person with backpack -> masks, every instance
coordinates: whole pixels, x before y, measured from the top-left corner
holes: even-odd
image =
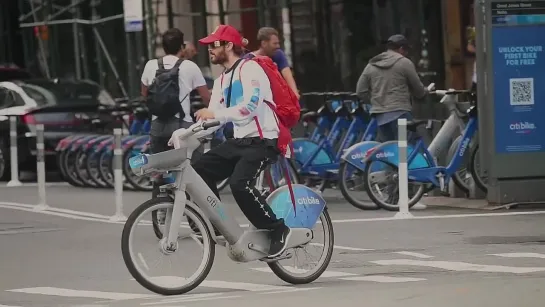
[[[219,199],[216,183],[229,177],[231,190],[235,200],[247,218],[256,228],[270,230],[271,242],[268,256],[273,258],[283,254],[290,236],[291,231],[282,218],[278,218],[267,204],[264,196],[256,190],[253,183],[259,174],[270,164],[275,163],[280,155],[289,156],[291,139],[290,128],[296,124],[299,118],[299,105],[296,96],[276,69],[269,57],[257,57],[251,60],[241,58],[247,41],[234,27],[227,25],[220,25],[208,36],[198,41],[208,46],[211,62],[225,67],[225,71],[215,80],[209,107],[195,112],[198,121],[217,120],[222,124],[232,122],[234,127],[234,138],[230,139],[207,152],[198,160],[192,163],[193,167]],[[195,136],[199,138],[212,133],[220,127],[216,127],[199,132]],[[170,143],[181,134],[186,129],[181,129],[173,133]],[[290,189],[293,204],[295,205],[293,193]]]
[[[168,147],[168,142],[173,132],[181,127],[190,127],[193,123],[190,112],[190,94],[193,90],[197,91],[204,104],[208,106],[210,99],[210,93],[202,73],[198,66],[192,61],[182,59],[184,42],[184,34],[179,29],[173,28],[166,31],[162,36],[162,46],[166,55],[158,59],[149,60],[144,67],[141,79],[141,95],[145,97],[147,106],[152,116],[150,132],[150,153],[156,153],[173,149]],[[202,145],[196,151],[195,160],[205,151]],[[157,195],[159,183],[154,182],[154,190],[153,195]]]

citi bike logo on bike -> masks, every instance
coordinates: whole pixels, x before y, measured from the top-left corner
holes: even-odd
[[[513,123],[509,125],[509,129],[513,131],[515,131],[515,133],[526,134],[530,133],[537,128],[535,124],[531,122],[516,122],[518,123]]]
[[[296,200],[297,204],[302,205],[318,205],[321,203],[319,199],[312,196],[305,196],[300,198],[299,198]]]

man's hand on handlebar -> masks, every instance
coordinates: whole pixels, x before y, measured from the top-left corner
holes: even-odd
[[[171,137],[168,142],[168,146],[172,146],[176,149],[180,147],[180,141],[184,139],[201,131],[206,130],[210,128],[216,127],[221,125],[220,121],[209,121],[205,122],[203,121],[199,121],[188,128],[184,128],[178,129],[172,133]]]
[[[214,119],[215,117],[214,113],[208,108],[204,108],[195,112],[195,116],[198,121],[203,121],[211,119]]]

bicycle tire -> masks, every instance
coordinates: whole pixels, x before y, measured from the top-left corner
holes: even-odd
[[[347,186],[344,178],[346,177],[345,174],[347,171],[347,167],[352,165],[343,160],[340,165],[339,172],[339,187],[344,198],[353,206],[359,209],[364,210],[377,210],[381,208],[373,202],[366,202],[360,201],[356,199],[351,195],[350,195],[348,186]],[[364,180],[364,185],[366,184],[366,180]]]
[[[471,153],[470,168],[471,174],[477,187],[481,189],[483,192],[488,193],[488,188],[487,184],[483,179],[479,173],[476,167],[476,162],[478,158],[479,160],[479,144],[476,144]]]
[[[388,204],[380,200],[374,193],[369,183],[369,178],[371,166],[374,162],[380,162],[388,164],[392,168],[397,171],[398,167],[395,165],[381,161],[369,161],[366,166],[364,173],[364,177],[366,181],[365,184],[365,188],[369,196],[374,203],[381,208],[390,211],[399,211],[399,206],[397,205]],[[410,208],[416,204],[423,197],[425,189],[425,184],[420,184],[417,192],[413,197],[409,199],[408,207]]]
[[[63,162],[65,154],[65,150],[61,150],[56,153],[56,161],[59,171],[60,176],[62,180],[66,182],[67,180],[67,176],[66,171],[64,168],[64,164]]]
[[[73,151],[69,149],[66,152],[65,159],[64,157],[63,163],[67,176],[67,182],[71,185],[75,186],[76,187],[84,187],[84,184],[79,179],[72,169],[70,167],[71,164],[74,168],[75,166],[75,161],[71,161],[71,157],[75,159],[79,150]]]
[[[326,207],[322,212],[320,216],[321,224],[323,225],[327,225],[329,238],[327,246],[324,243],[325,255],[324,260],[317,271],[308,276],[300,277],[290,274],[278,261],[272,262],[267,263],[272,272],[278,277],[282,280],[288,283],[293,284],[307,284],[312,282],[318,278],[323,274],[327,268],[331,260],[334,249],[334,234],[332,222],[328,212]]]
[[[137,282],[145,288],[155,293],[163,295],[180,295],[189,292],[198,286],[208,275],[213,265],[215,254],[215,243],[213,240],[204,218],[191,208],[186,206],[185,209],[185,215],[201,230],[202,244],[208,247],[208,255],[204,255],[207,259],[206,263],[201,270],[197,277],[188,285],[174,289],[168,289],[157,285],[143,276],[139,271],[135,263],[138,258],[133,259],[130,247],[131,236],[133,227],[138,217],[149,209],[160,204],[169,204],[173,207],[173,200],[168,197],[160,197],[151,199],[138,206],[129,216],[124,226],[122,234],[121,243],[122,256],[126,266],[130,273]]]
[[[99,173],[98,167],[98,163],[99,155],[97,158],[97,153],[93,152],[92,151],[86,161],[86,167],[88,175],[89,173],[89,178],[100,188],[108,188],[107,184],[103,181]]]
[[[94,188],[98,188],[98,186],[89,176],[87,172],[87,170],[85,166],[87,164],[88,154],[88,150],[80,149],[77,155],[76,154],[75,168],[75,172],[78,178],[84,185],[84,186]]]
[[[110,169],[109,164],[111,164],[111,156],[108,155],[108,151],[104,150],[100,155],[98,160],[98,164],[97,166],[100,177],[104,182],[106,184],[107,188],[114,188],[114,181],[113,176],[110,172]],[[103,166],[104,163],[107,166]]]

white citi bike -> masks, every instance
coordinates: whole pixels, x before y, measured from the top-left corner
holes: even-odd
[[[275,258],[268,257],[268,250],[270,245],[269,230],[257,229],[251,225],[245,230],[228,211],[225,204],[221,202],[192,167],[190,163],[191,155],[200,143],[194,133],[220,125],[217,121],[194,124],[183,132],[179,138],[173,140],[175,149],[151,155],[144,154],[130,158],[129,163],[133,172],[141,176],[171,172],[176,177],[174,194],[151,199],[140,205],[130,214],[124,226],[121,242],[122,255],[127,268],[136,281],[149,290],[162,295],[177,295],[187,293],[205,281],[214,261],[216,245],[225,246],[228,257],[235,262],[263,261],[269,266],[260,270],[270,270],[285,282],[293,284],[305,284],[316,280],[327,268],[331,259],[334,246],[334,235],[332,223],[323,198],[313,190],[303,185],[297,184],[292,185],[296,205],[292,203],[287,185],[277,189],[267,197],[267,203],[278,217],[283,219],[292,230],[285,252]],[[159,241],[150,231],[152,211],[166,209],[166,219],[162,237]],[[188,264],[193,261],[196,263],[196,271],[172,268],[177,264]],[[300,265],[294,263],[301,253],[305,261],[310,260],[313,267],[309,264]],[[154,252],[158,255],[160,259],[146,260],[145,254]],[[211,281],[208,286],[221,288],[226,286]],[[166,268],[160,268],[158,273],[150,272],[166,262]],[[312,257],[307,249],[318,251],[316,256]],[[188,273],[185,277],[172,276],[177,273]],[[143,245],[142,252],[136,249],[139,244]],[[190,243],[195,243],[195,247],[185,247]],[[221,235],[215,235],[214,226]],[[320,237],[324,240],[320,243],[316,242]],[[186,196],[187,191],[190,201]],[[141,224],[142,229],[137,228]]]

